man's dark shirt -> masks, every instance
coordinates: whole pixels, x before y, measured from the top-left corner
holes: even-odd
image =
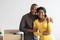
[[[30,13],[27,14],[23,16],[21,22],[20,21],[20,26],[19,30],[24,32],[24,40],[32,40],[33,34],[32,32],[28,32],[28,29],[33,29],[33,23],[36,18],[37,20],[37,15],[32,15],[31,11]]]

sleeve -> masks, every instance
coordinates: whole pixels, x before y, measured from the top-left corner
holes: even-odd
[[[20,23],[19,30],[25,32],[29,32],[26,30],[29,30],[25,28],[26,22],[24,17],[23,15],[21,22]]]
[[[34,29],[36,30],[35,31],[36,32],[33,32],[35,36],[38,36],[39,34],[38,30],[37,31],[36,29],[39,29],[37,27],[36,21],[34,21],[33,28]]]
[[[33,25],[34,26],[32,27],[37,29],[36,21],[34,21]]]
[[[48,30],[51,34],[52,30],[52,22],[49,22],[47,26],[48,28]]]

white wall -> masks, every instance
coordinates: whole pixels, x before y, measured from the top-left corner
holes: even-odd
[[[19,25],[22,15],[23,15],[29,12],[31,4],[34,3],[38,4],[40,6],[44,6],[47,10],[47,12],[48,16],[52,17],[54,21],[53,26],[53,31],[54,35],[56,38],[56,40],[60,40],[60,30],[59,32],[60,28],[59,25],[60,27],[60,19],[59,21],[60,14],[59,16],[60,11],[60,7],[59,3],[60,5],[60,0],[29,0],[31,1],[27,0],[0,0],[0,24],[4,25],[4,29],[19,29]]]
[[[0,0],[0,20],[1,18],[0,23],[5,25],[4,29],[18,29],[19,28],[19,24],[22,16],[23,15],[29,12],[29,7],[30,9],[31,4],[36,2],[36,0],[35,1],[33,0],[34,1],[30,0],[31,1],[27,0]]]

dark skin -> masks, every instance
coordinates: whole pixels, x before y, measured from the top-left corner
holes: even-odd
[[[39,21],[42,22],[45,20],[44,14],[45,15],[43,10],[40,10],[38,13]],[[37,28],[33,28],[33,30],[28,30],[31,32],[37,32],[38,29]],[[43,35],[49,35],[50,33],[48,30],[46,31],[45,32],[44,30]],[[52,22],[52,20],[47,17],[46,18],[47,23]]]
[[[30,10],[30,11],[32,14],[33,16],[36,12],[37,6],[35,4]],[[33,32],[33,30],[31,29],[29,29],[28,32]]]
[[[36,5],[34,6],[30,9],[30,11],[32,14],[33,16],[36,12],[37,6]]]
[[[30,10],[33,16],[36,12],[37,6],[33,6],[35,7],[31,8],[31,10]],[[31,29],[28,30],[28,32],[36,32],[37,30],[35,27],[33,30]],[[49,21],[52,22],[53,22],[52,18],[50,18],[46,17],[46,18],[48,21],[49,23]],[[42,20],[39,21],[43,21],[43,18],[42,18],[38,17]],[[42,11],[41,13],[43,13]],[[42,17],[44,14],[42,16],[40,15]],[[39,16],[39,15],[38,14],[38,16]]]
[[[39,10],[38,13],[39,21],[42,22],[45,20],[44,14],[45,16],[45,14],[43,10]],[[42,35],[47,35],[51,33],[48,31],[48,29],[42,33],[44,34]],[[50,19],[46,18],[47,23],[51,22],[50,21]]]

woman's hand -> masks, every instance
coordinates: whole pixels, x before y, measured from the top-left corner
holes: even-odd
[[[45,31],[44,30],[43,35],[49,35],[51,33],[49,31]]]

